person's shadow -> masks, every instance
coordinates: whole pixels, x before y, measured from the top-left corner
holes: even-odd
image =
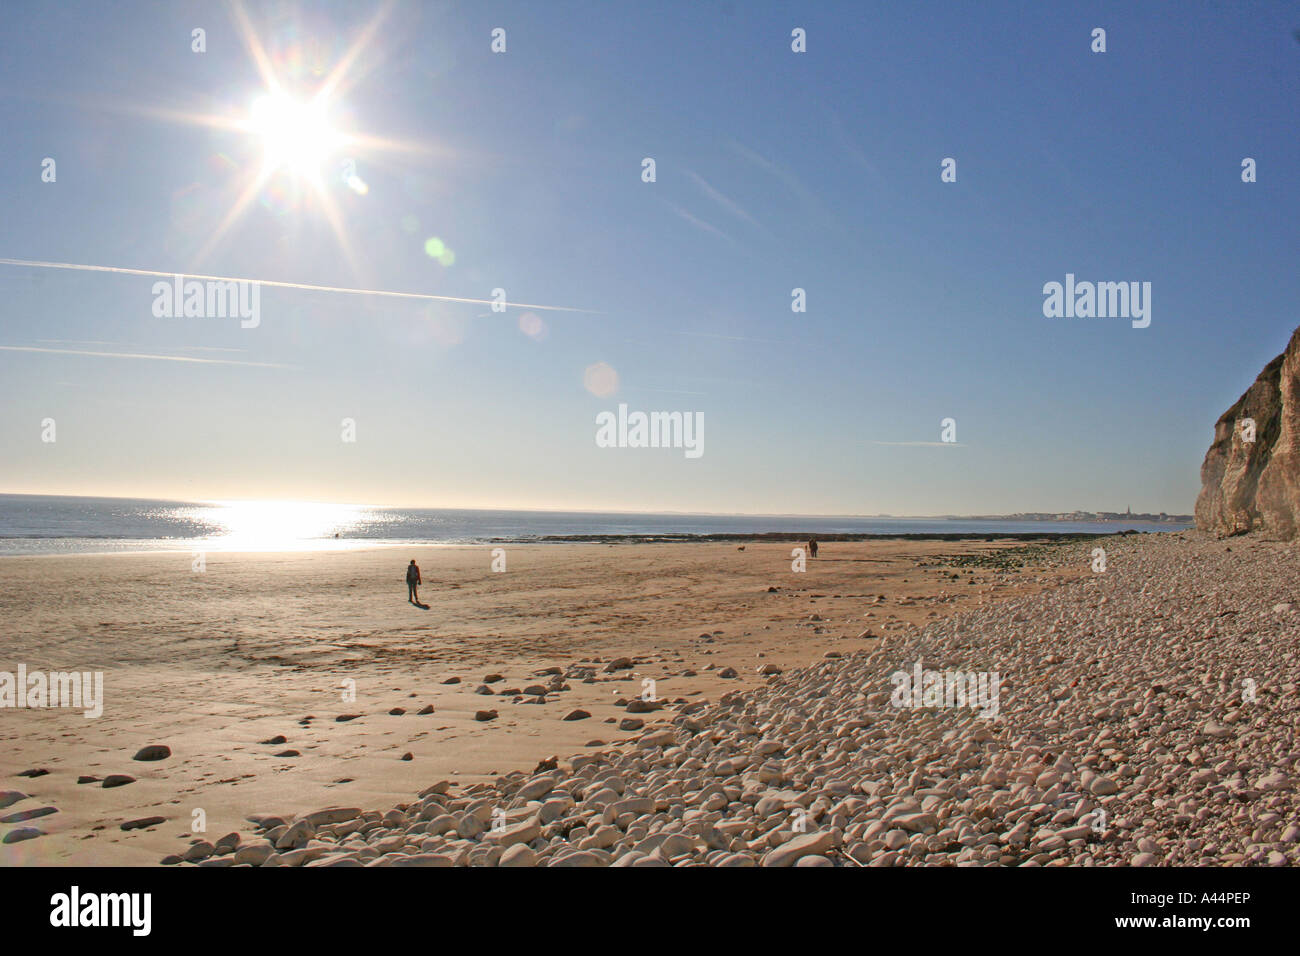
[[[422,603],[416,602],[412,602],[419,608],[423,610],[430,610],[430,605]]]

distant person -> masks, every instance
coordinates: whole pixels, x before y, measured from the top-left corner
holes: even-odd
[[[811,558],[816,558],[818,553],[818,544],[815,538],[811,538],[808,542],[808,550]]]
[[[413,558],[411,560],[406,571],[406,581],[408,585],[408,601],[419,606],[420,602],[418,596],[418,585],[422,584],[421,571]]]

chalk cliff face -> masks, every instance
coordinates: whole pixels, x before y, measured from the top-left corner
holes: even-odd
[[[1258,531],[1270,538],[1293,539],[1300,530],[1300,328],[1296,329],[1284,353],[1269,363],[1237,402],[1222,415],[1215,426],[1214,438],[1201,467],[1202,488],[1195,505],[1197,528],[1227,535]],[[1248,419],[1254,422],[1254,442],[1249,441]]]

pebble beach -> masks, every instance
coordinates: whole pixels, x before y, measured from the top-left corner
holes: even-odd
[[[1091,572],[1058,545],[1005,540],[887,540],[825,543],[819,558],[796,564],[790,542],[510,545],[504,573],[487,547],[362,548],[332,552],[213,553],[197,572],[188,553],[10,557],[0,560],[0,612],[6,620],[6,668],[15,675],[69,671],[102,676],[102,693],[91,707],[0,706],[0,865],[149,866],[230,833],[250,841],[252,811],[293,817],[321,806],[392,807],[444,778],[460,793],[562,755],[616,750],[689,708],[692,715],[739,690],[754,690],[831,652],[844,656],[964,610],[1046,590]],[[413,556],[424,570],[423,609],[407,602],[402,567]]]
[[[636,733],[614,745],[541,760],[536,767],[469,784],[441,778],[391,806],[335,805],[288,814],[250,806],[244,827],[214,841],[197,839],[160,862],[185,866],[1085,866],[1288,866],[1300,862],[1299,742],[1300,554],[1295,545],[1189,532],[1108,539],[1105,569],[1042,591],[963,610],[850,651],[827,650],[818,662],[766,674],[763,685],[727,692],[714,702],[657,701],[640,708]],[[920,662],[939,671],[996,673],[1000,679],[997,717],[970,706],[897,706],[894,677]],[[536,676],[539,681],[580,681],[621,662]],[[1061,547],[1061,563],[1086,566],[1094,543]]]

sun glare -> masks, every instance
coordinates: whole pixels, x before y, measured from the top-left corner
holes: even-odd
[[[225,501],[195,511],[195,518],[219,529],[208,541],[213,550],[240,551],[295,550],[328,546],[336,532],[347,533],[357,527],[369,510],[365,506],[318,503],[275,501]]]
[[[297,49],[278,43],[279,55],[269,53],[239,1],[232,5],[236,23],[261,80],[247,109],[234,114],[185,114],[185,121],[237,131],[248,139],[235,150],[242,157],[248,145],[251,162],[243,169],[232,204],[193,258],[206,262],[252,205],[259,202],[279,215],[291,211],[323,216],[348,262],[356,262],[337,195],[340,186],[351,196],[364,197],[371,191],[358,167],[377,153],[394,151],[427,152],[428,146],[369,135],[352,128],[347,96],[356,81],[356,65],[391,10],[393,4],[383,4],[320,81],[313,80],[309,92],[300,86],[295,68]],[[260,164],[254,154],[261,151]]]
[[[325,108],[318,102],[301,103],[282,93],[271,93],[259,97],[253,104],[250,114],[250,127],[261,138],[264,149],[264,164],[269,171],[284,168],[296,174],[315,178],[341,144],[342,136],[331,126]]]

